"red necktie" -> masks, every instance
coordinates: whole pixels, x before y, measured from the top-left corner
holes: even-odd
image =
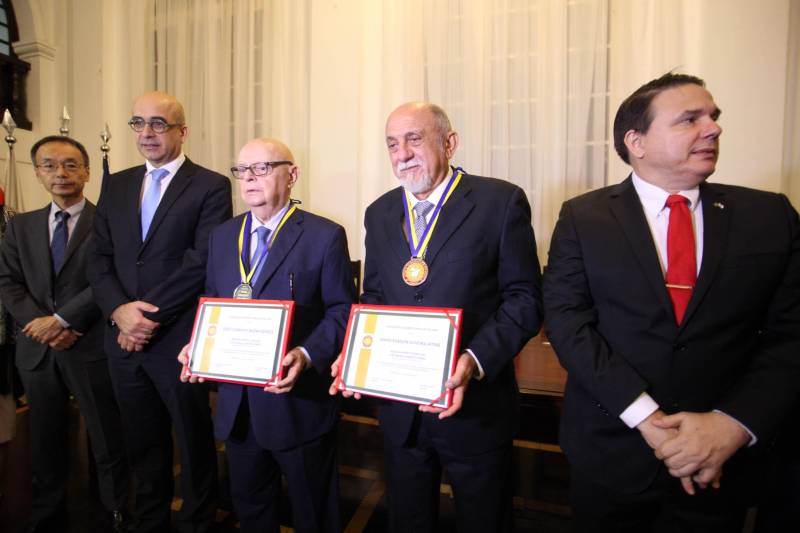
[[[668,265],[666,277],[666,285],[673,304],[677,325],[682,323],[696,280],[696,254],[694,234],[691,214],[688,208],[688,199],[680,195],[669,195],[665,205],[670,208],[668,232],[667,237],[667,256]]]

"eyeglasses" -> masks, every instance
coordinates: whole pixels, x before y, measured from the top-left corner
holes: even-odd
[[[53,173],[57,170],[59,166],[63,167],[64,171],[71,174],[80,170],[85,166],[74,161],[57,162],[53,161],[46,161],[42,163],[34,166],[43,172],[48,174]]]
[[[129,120],[128,125],[137,133],[144,131],[145,127],[149,125],[151,130],[155,133],[159,134],[168,131],[170,128],[178,126],[183,126],[183,124],[172,124],[168,123],[162,119],[158,118],[151,119],[149,122],[139,117],[134,117]]]
[[[230,170],[235,179],[245,179],[245,174],[248,170],[253,176],[266,176],[270,174],[275,167],[283,165],[293,165],[293,162],[289,161],[274,161],[270,162],[260,162],[254,163],[248,166],[241,165],[233,167]]]

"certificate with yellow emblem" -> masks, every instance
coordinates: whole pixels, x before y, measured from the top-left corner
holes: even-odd
[[[454,372],[459,348],[462,314],[462,309],[363,305],[353,305],[346,332],[341,371],[337,388],[373,396],[448,409],[452,402],[452,392],[444,386]]]
[[[189,353],[189,363],[184,371],[186,375],[193,375],[211,380],[258,386],[273,384],[282,378],[282,359],[286,352],[293,313],[294,301],[250,300],[219,298],[201,298],[196,314]]]

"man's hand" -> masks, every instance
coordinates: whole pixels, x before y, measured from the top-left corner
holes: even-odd
[[[358,400],[361,399],[360,393],[348,390],[340,391],[338,388],[338,378],[340,373],[343,360],[343,355],[341,352],[331,367],[331,377],[334,378],[332,383],[329,388],[329,394],[334,395],[341,393],[343,397],[348,398],[352,397]]]
[[[131,341],[140,344],[144,344],[152,337],[160,324],[144,317],[143,312],[156,312],[160,309],[153,305],[143,301],[134,301],[119,306],[112,312],[111,317],[118,327],[120,332],[130,338]],[[126,350],[129,351],[139,351],[137,350]],[[121,346],[125,349],[121,342]]]
[[[33,319],[23,327],[22,333],[35,341],[43,344],[47,344],[56,338],[64,329],[61,324],[55,316],[44,316]]]
[[[123,350],[129,352],[138,352],[142,351],[147,341],[141,342],[135,338],[124,334],[121,331],[118,335],[118,343]]]
[[[306,367],[307,361],[302,351],[298,348],[294,348],[285,355],[282,365],[287,371],[285,377],[273,385],[267,385],[264,389],[264,391],[276,394],[282,394],[291,391],[301,373]]]
[[[82,334],[82,333],[69,329],[63,329],[61,333],[54,339],[48,343],[50,347],[55,350],[62,351],[67,349],[74,345],[74,344]]]
[[[664,412],[659,409],[654,412],[650,415],[636,427],[640,432],[646,443],[655,451],[663,444],[678,435],[678,431],[673,428],[662,428],[654,424],[655,421],[661,419],[666,416]],[[690,475],[680,476],[681,484],[685,492],[690,495],[694,495],[695,492]]]
[[[738,422],[726,414],[715,412],[697,413],[681,412],[652,422],[659,428],[677,430],[677,436],[661,444],[656,451],[656,456],[668,466],[670,474],[676,477],[692,475],[694,480],[702,486],[710,485],[718,487],[723,465],[737,450],[748,443],[751,437]]]
[[[182,364],[182,370],[179,377],[180,381],[184,382],[195,383],[200,382],[200,383],[204,382],[204,379],[195,375],[191,375],[188,370],[189,358],[189,351],[191,347],[190,343],[184,346],[177,357],[178,361]]]
[[[467,352],[463,352],[459,357],[454,374],[446,383],[446,388],[453,391],[453,400],[450,408],[445,410],[428,405],[420,405],[418,409],[422,412],[439,414],[438,418],[441,420],[451,416],[458,412],[462,406],[465,393],[476,369],[477,365],[471,354]]]

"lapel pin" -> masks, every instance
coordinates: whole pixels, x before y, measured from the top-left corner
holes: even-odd
[[[720,202],[714,202],[712,205],[717,208],[719,209],[723,209],[726,207]]]

